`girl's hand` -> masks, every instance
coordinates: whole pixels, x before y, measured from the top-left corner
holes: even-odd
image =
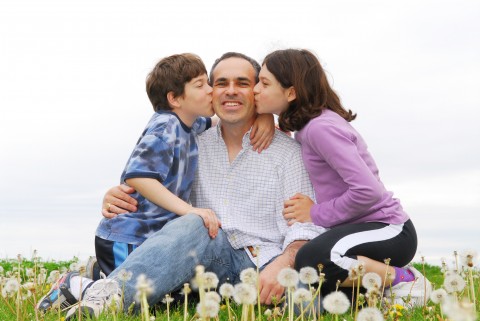
[[[253,150],[259,153],[268,148],[272,141],[275,133],[275,126],[273,114],[261,114],[257,116],[257,117],[252,127],[250,135],[251,145],[253,145]]]
[[[284,202],[284,208],[283,212],[284,218],[288,220],[288,226],[292,225],[297,222],[312,222],[311,216],[310,214],[310,210],[314,203],[309,197],[303,194],[297,193],[292,197],[288,200]]]

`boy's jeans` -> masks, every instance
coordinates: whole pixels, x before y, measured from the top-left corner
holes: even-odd
[[[131,253],[123,263],[107,277],[116,278],[122,288],[123,283],[116,276],[120,270],[124,269],[133,273],[133,278],[125,283],[124,308],[128,308],[135,299],[137,277],[141,274],[145,274],[147,278],[151,280],[154,288],[153,293],[148,299],[149,304],[154,304],[162,300],[166,295],[182,288],[184,283],[189,283],[195,274],[195,267],[199,264],[204,265],[206,270],[216,273],[220,281],[219,286],[225,282],[233,284],[240,282],[239,277],[241,270],[255,266],[244,249],[235,250],[231,246],[225,233],[220,229],[215,239],[210,238],[202,220],[198,215],[188,214],[170,222],[159,231],[148,238],[144,243]]]

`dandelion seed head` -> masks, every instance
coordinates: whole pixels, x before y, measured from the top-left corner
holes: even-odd
[[[15,295],[18,290],[19,290],[20,286],[19,281],[18,283],[17,279],[12,278],[7,280],[3,288],[2,289],[2,296],[6,298]]]
[[[462,301],[464,300],[458,302],[452,299],[447,299],[442,306],[444,313],[449,319],[457,321],[476,321],[476,316],[473,303],[466,301]]]
[[[312,299],[312,293],[308,290],[303,288],[299,288],[293,292],[293,302],[298,304],[302,304],[304,302],[310,302]]]
[[[121,269],[117,275],[117,277],[120,281],[125,282],[129,281],[132,278],[133,274],[131,271],[127,271],[126,269]]]
[[[379,309],[371,307],[366,307],[359,311],[359,312],[357,316],[357,321],[383,321],[384,319],[383,315]]]
[[[216,302],[219,303],[221,302],[221,298],[219,294],[218,293],[213,291],[210,291],[205,293],[205,299],[207,300],[211,300]]]
[[[169,304],[174,301],[174,298],[172,297],[168,294],[162,299],[162,303],[167,304]]]
[[[283,286],[287,288],[294,287],[298,284],[299,278],[298,272],[295,270],[291,268],[284,268],[278,273],[277,278],[278,282]]]
[[[446,301],[447,297],[448,296],[446,291],[442,288],[441,288],[431,292],[430,299],[433,303],[438,304],[442,304]]]
[[[78,262],[74,262],[70,264],[69,269],[71,271],[79,271],[80,267],[80,264]]]
[[[216,302],[211,300],[205,300],[203,303],[201,302],[197,305],[196,310],[200,317],[203,318],[215,318],[218,314],[220,307],[219,303]]]
[[[153,285],[151,280],[147,278],[145,274],[140,274],[137,278],[136,286],[135,287],[137,290],[139,294],[145,293],[147,296],[153,293]]]
[[[220,295],[225,298],[231,298],[234,294],[234,290],[235,292],[233,285],[232,285],[228,283],[225,283],[221,285],[219,289]]]
[[[305,284],[309,284],[308,285],[318,282],[318,278],[319,276],[317,270],[311,267],[305,267],[301,269],[300,268],[299,277],[300,281]]]
[[[190,284],[188,283],[184,283],[183,290],[182,288],[181,294],[183,295],[187,295],[191,293],[191,291]]]
[[[379,289],[382,283],[381,277],[377,273],[371,272],[369,272],[365,274],[362,279],[362,284],[364,288],[368,290],[375,287]]]
[[[337,315],[345,313],[349,308],[350,304],[349,300],[346,295],[342,292],[335,291],[327,295],[326,295],[323,301],[324,307],[329,313]]]
[[[461,254],[462,262],[464,265],[470,268],[471,268],[475,265],[477,257],[478,257],[477,252],[474,250],[467,250]]]
[[[235,301],[239,304],[254,304],[256,300],[257,295],[255,289],[252,285],[244,283],[239,283],[234,286],[234,294],[233,296]]]
[[[20,286],[24,289],[25,289],[29,291],[33,291],[37,288],[36,287],[35,283],[31,282],[27,282],[23,284]]]
[[[246,268],[248,269],[244,269],[240,274],[240,279],[243,283],[247,283],[252,285],[256,285],[257,281],[257,273],[254,268]]]
[[[463,290],[466,284],[465,280],[459,275],[454,273],[445,277],[444,282],[444,287],[445,289],[448,293],[459,292]]]
[[[208,289],[213,289],[217,287],[218,286],[219,280],[216,274],[212,272],[205,272],[204,274],[203,272],[202,278],[204,287]]]
[[[52,270],[50,273],[49,277],[47,279],[47,283],[53,284],[54,283],[60,278],[60,271],[56,270]]]
[[[33,278],[35,274],[33,269],[31,268],[25,268],[25,274],[27,278]]]
[[[264,315],[268,318],[272,315],[272,311],[271,309],[267,309],[264,311]]]

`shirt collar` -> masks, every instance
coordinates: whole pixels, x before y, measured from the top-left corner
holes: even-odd
[[[248,147],[250,144],[250,135],[252,128],[250,128],[244,135],[242,139],[242,144],[243,148]],[[218,121],[216,128],[216,139],[218,140],[222,140],[223,142],[223,139],[221,131],[221,120]]]

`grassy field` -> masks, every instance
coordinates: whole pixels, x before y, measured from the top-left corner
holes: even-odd
[[[344,313],[335,314],[326,312],[316,317],[294,315],[288,307],[281,303],[276,306],[260,306],[253,302],[236,303],[234,299],[223,297],[212,310],[202,310],[197,302],[188,304],[187,310],[182,302],[165,303],[144,310],[145,313],[136,314],[105,312],[98,320],[157,320],[174,321],[211,320],[248,321],[252,320],[281,321],[343,320],[476,320],[479,316],[479,308],[478,297],[480,282],[478,267],[468,267],[468,263],[459,256],[455,256],[454,266],[433,266],[426,263],[413,264],[417,269],[423,272],[432,283],[435,289],[443,289],[438,298],[427,302],[425,306],[409,309],[397,305],[389,304],[389,298],[380,299],[376,302],[367,298],[375,298],[374,294],[367,297],[360,296],[359,301],[351,302]],[[34,307],[39,299],[48,291],[60,273],[81,268],[81,263],[75,257],[70,261],[43,261],[39,258],[27,259],[19,258],[12,260],[0,260],[0,321],[29,320],[60,321],[64,320],[65,312],[54,310],[44,314],[35,311]],[[356,306],[370,307],[378,314],[368,317],[357,312]],[[204,289],[200,285],[200,292],[204,295]],[[205,314],[202,318],[197,311],[203,312]]]

